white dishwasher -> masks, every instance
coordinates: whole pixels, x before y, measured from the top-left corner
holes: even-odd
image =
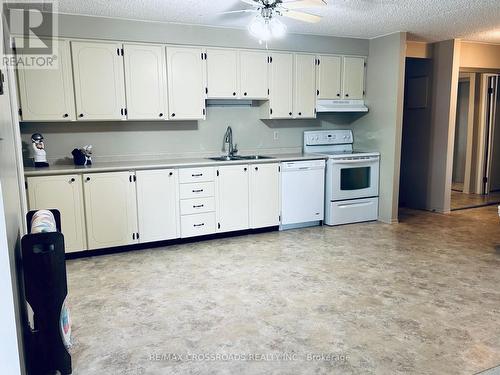
[[[318,225],[324,220],[324,200],[325,178],[325,160],[309,160],[305,161],[293,161],[281,163],[282,178],[281,185],[281,219],[280,230],[292,229],[294,228]]]

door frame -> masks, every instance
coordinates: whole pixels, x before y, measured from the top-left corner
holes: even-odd
[[[474,132],[474,115],[475,111],[474,104],[475,106],[476,73],[461,73],[460,76],[459,82],[469,82],[469,98],[468,103],[467,126],[466,162],[465,165],[464,178],[463,193],[469,194],[471,190],[472,168],[472,164],[473,146],[474,142],[473,138]]]

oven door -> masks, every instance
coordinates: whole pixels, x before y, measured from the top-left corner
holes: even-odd
[[[330,174],[331,178],[331,187],[332,185],[330,200],[335,201],[361,198],[376,197],[379,193],[379,156],[371,157],[356,157],[343,159],[330,159],[329,161],[332,173]]]

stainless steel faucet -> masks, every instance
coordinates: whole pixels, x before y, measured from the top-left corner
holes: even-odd
[[[232,129],[229,125],[227,128],[224,136],[223,151],[226,151],[226,144],[228,144],[227,154],[228,158],[233,156],[238,152],[237,148],[237,144],[233,145],[233,140]]]

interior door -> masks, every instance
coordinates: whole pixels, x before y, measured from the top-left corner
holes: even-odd
[[[273,111],[270,114],[271,118],[293,118],[293,112],[293,54],[289,53],[273,53],[271,56],[272,60],[270,67],[270,109]]]
[[[340,56],[320,55],[322,56],[318,56],[317,75],[317,93],[318,99],[341,99],[341,95],[342,89],[341,85],[342,67],[342,57]]]
[[[204,52],[201,48],[187,47],[167,47],[168,94],[169,110],[169,118],[173,120],[197,120],[205,118],[205,66]]]
[[[56,209],[60,211],[61,215],[61,229],[64,236],[65,248],[66,252],[87,250],[85,234],[82,183],[82,179],[81,175],[59,175],[55,176],[27,177],[29,208],[31,210],[46,209]]]
[[[145,170],[136,172],[137,182],[137,199],[138,213],[139,239],[141,243],[155,241],[173,239],[179,237],[179,211],[177,195],[177,170],[171,169],[164,169],[162,170]]]
[[[269,86],[268,77],[268,53],[263,52],[240,50],[239,54],[240,70],[240,94],[242,98],[255,99],[267,99]]]
[[[248,165],[236,165],[234,166],[222,166],[218,168],[218,175],[216,179],[217,218],[218,222],[218,232],[222,232],[249,229],[249,178]]]
[[[57,68],[51,69],[24,69],[21,67],[17,69],[19,88],[19,95],[21,107],[21,116],[23,121],[62,121],[75,120],[75,106],[72,73],[71,72],[71,59],[69,41],[63,40],[54,40],[54,46],[58,52]],[[22,43],[23,39],[16,38],[16,44]]]
[[[316,58],[314,55],[306,54],[296,54],[295,59],[294,99],[294,117],[299,118],[316,118],[316,63]]]
[[[83,174],[83,178],[88,244],[89,250],[103,248],[119,246],[137,243],[137,215],[136,192],[135,184],[133,180],[133,173],[129,172],[112,172],[106,173]]]
[[[125,119],[125,101],[123,59],[121,53],[122,45],[118,43],[106,42],[78,42],[72,41],[71,45],[77,114],[77,120],[116,120]]]
[[[363,99],[364,95],[365,60],[365,57],[343,57],[343,98],[351,100]]]
[[[239,96],[238,77],[238,51],[230,49],[217,49],[209,48],[207,51],[207,78],[208,98],[222,99],[235,98]]]
[[[249,205],[250,215],[250,228],[259,228],[279,225],[280,198],[279,171],[279,164],[273,163],[267,163],[265,164],[255,164],[249,165],[250,175],[250,201]]]
[[[166,61],[164,46],[154,45],[124,44],[124,60],[126,91],[127,113],[127,118],[131,120],[164,120],[168,118],[167,103],[167,96]]]

